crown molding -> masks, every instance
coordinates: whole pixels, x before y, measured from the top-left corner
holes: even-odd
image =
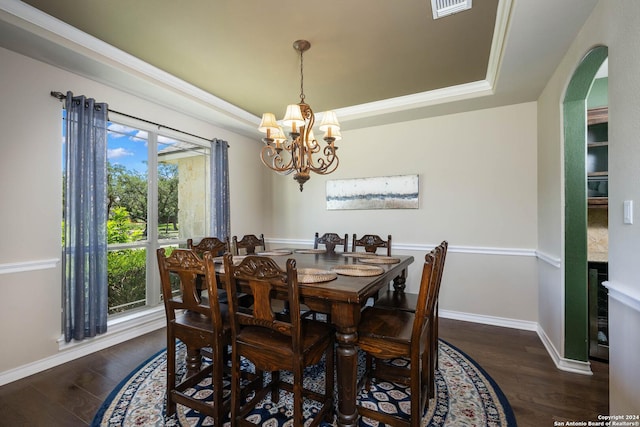
[[[11,22],[19,27],[48,41],[71,50],[89,61],[96,61],[109,67],[116,71],[155,85],[170,92],[168,98],[141,92],[134,94],[176,110],[175,98],[181,96],[216,113],[212,116],[197,109],[192,116],[230,130],[239,131],[245,135],[256,136],[260,118],[228,102],[223,100],[110,45],[18,0],[0,0],[0,9],[12,16]],[[511,12],[512,0],[500,0],[498,8],[487,72],[485,80],[394,98],[357,105],[336,110],[343,122],[379,116],[386,114],[412,110],[440,104],[492,95],[502,60],[507,31]],[[188,115],[189,109],[179,108]],[[85,76],[89,78],[100,79],[96,76]],[[52,64],[61,68],[61,64]],[[0,19],[7,19],[0,14]]]
[[[509,29],[509,25],[511,18],[513,0],[501,0],[498,5],[496,19],[494,29],[494,36],[492,42],[487,70],[486,80],[493,89],[497,82],[505,51],[506,36]]]
[[[425,92],[387,99],[334,110],[339,115],[341,122],[366,118],[373,116],[416,109],[445,103],[463,100],[490,95],[494,93],[491,84],[486,80],[481,80],[476,82],[468,83]]]
[[[421,108],[452,102],[466,100],[495,94],[495,87],[499,76],[499,72],[505,52],[506,37],[511,17],[513,0],[500,0],[498,5],[491,48],[488,63],[486,76],[484,80],[434,90],[415,94],[347,107],[335,110],[342,122],[366,118],[373,116]]]
[[[85,61],[99,63],[111,79],[98,75],[89,75],[79,72],[86,77],[112,86],[122,90],[118,85],[119,79],[127,79],[130,93],[172,109],[180,111],[221,127],[233,127],[245,134],[254,134],[259,123],[259,118],[248,112],[160,69],[49,15],[31,6],[16,0],[0,0],[0,15],[0,19],[10,23],[20,29],[38,37],[41,41],[52,43],[56,46],[67,49],[76,54]],[[68,68],[68,63],[55,63],[54,55],[48,55],[50,64],[72,72],[77,71]],[[146,85],[136,84],[130,80],[144,81]],[[199,111],[204,107],[206,112]]]

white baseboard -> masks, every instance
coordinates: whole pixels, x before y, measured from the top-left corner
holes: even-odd
[[[537,332],[542,342],[557,368],[563,371],[586,375],[594,375],[590,368],[590,363],[571,359],[567,359],[561,356],[549,338],[541,327],[538,327]]]
[[[117,320],[109,325],[107,333],[79,342],[59,343],[60,351],[55,355],[0,373],[0,386],[29,376],[95,352],[126,341],[166,326],[166,321],[164,309],[161,305],[160,307],[123,319]]]
[[[525,321],[513,319],[459,312],[444,310],[439,310],[439,316],[445,318],[495,326],[505,327],[522,330],[535,331],[539,337],[552,360],[559,370],[586,375],[592,375],[589,362],[584,362],[561,357],[544,331],[537,322]]]
[[[438,313],[440,317],[456,320],[466,321],[476,323],[522,330],[537,331],[538,325],[536,322],[519,320],[520,319],[513,319],[491,316],[460,312],[439,309]]]

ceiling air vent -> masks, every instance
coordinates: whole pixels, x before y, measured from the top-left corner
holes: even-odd
[[[441,18],[445,16],[453,14],[466,10],[471,9],[472,5],[472,0],[431,0],[433,14],[433,18],[436,19]]]

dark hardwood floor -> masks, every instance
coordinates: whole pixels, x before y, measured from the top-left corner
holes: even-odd
[[[440,337],[461,350],[480,364],[499,385],[511,404],[520,427],[536,427],[553,426],[554,421],[574,420],[579,421],[597,420],[598,414],[608,414],[608,364],[592,361],[593,376],[568,373],[556,369],[537,335],[533,332],[441,319],[440,324]],[[140,364],[165,346],[164,330],[159,330],[129,341],[21,380],[0,387],[0,426],[60,427],[89,426],[101,403],[115,386]]]
[[[454,345],[471,357],[497,382],[509,401],[514,411],[519,427],[540,427],[553,426],[555,421],[597,421],[598,414],[608,414],[609,402],[609,373],[608,364],[600,362],[592,361],[593,376],[565,372],[557,369],[538,336],[535,332],[441,319],[440,324],[440,338]]]

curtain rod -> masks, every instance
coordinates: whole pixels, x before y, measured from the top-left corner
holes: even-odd
[[[173,131],[186,135],[204,140],[210,142],[212,141],[212,139],[203,137],[177,129],[158,123],[127,114],[109,108],[108,111],[120,115],[137,120],[156,126],[160,128],[164,128]],[[53,97],[57,98],[61,101],[66,99],[66,95],[61,92],[51,91],[50,94]]]

